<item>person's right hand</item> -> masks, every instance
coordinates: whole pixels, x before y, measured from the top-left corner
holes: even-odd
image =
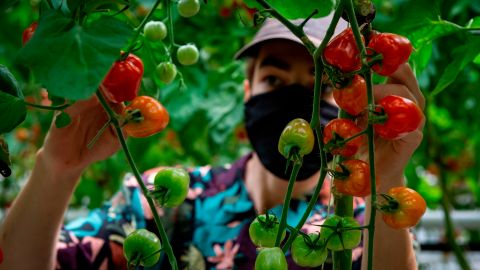
[[[101,128],[108,120],[107,114],[104,110],[96,97],[93,97],[88,100],[77,102],[65,110],[71,118],[71,122],[68,126],[61,128],[56,128],[53,119],[51,127],[47,135],[43,146],[38,153],[47,167],[55,173],[68,174],[79,176],[84,169],[89,165],[97,161],[104,160],[119,150],[120,146],[118,139],[112,126],[106,129],[90,150],[87,146]]]

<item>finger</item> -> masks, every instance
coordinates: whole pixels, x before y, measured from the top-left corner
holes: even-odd
[[[392,95],[400,96],[408,99],[411,100],[417,104],[418,104],[418,101],[412,92],[405,85],[401,84],[381,84],[379,85],[375,85],[373,89],[374,101],[378,101],[382,99],[387,96]]]
[[[399,84],[404,84],[407,88],[412,94],[414,96],[418,106],[423,110],[425,106],[425,99],[418,85],[415,75],[412,70],[408,63],[402,65],[398,68],[396,72],[389,76],[388,83]]]

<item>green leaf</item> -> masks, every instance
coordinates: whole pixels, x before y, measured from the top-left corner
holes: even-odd
[[[66,113],[62,111],[56,118],[55,122],[55,126],[58,128],[62,128],[68,126],[71,122],[71,117]]]
[[[294,19],[305,18],[312,14],[312,13],[317,8],[319,12],[313,17],[316,18],[323,17],[331,13],[334,6],[333,0],[311,1],[313,0],[271,0],[267,2],[281,14],[289,19]],[[248,6],[252,8],[262,9],[264,8],[254,0],[245,0],[245,2]]]
[[[26,116],[26,107],[22,99],[6,93],[0,92],[0,118],[2,119],[0,122],[0,134],[4,133],[9,132],[25,120]]]
[[[0,10],[4,11],[13,6],[19,2],[19,0],[3,0],[1,1],[0,2]]]
[[[467,25],[466,27],[471,28],[476,28],[480,27],[480,16],[478,16],[476,17],[471,19]]]
[[[37,80],[43,84],[52,95],[74,100],[87,99],[94,93],[114,61],[118,58],[121,49],[126,43],[132,33],[130,27],[115,18],[103,16],[89,24],[82,26],[75,24],[72,20],[52,11],[46,11],[41,18],[35,34],[27,44],[20,52],[18,61],[32,68]]]
[[[440,93],[453,82],[454,82],[458,74],[463,70],[465,66],[471,62],[477,57],[478,53],[478,49],[480,46],[480,39],[474,40],[472,38],[472,42],[467,42],[467,44],[456,48],[453,52],[452,56],[453,60],[447,67],[438,82],[435,88],[431,94],[432,97]]]
[[[2,65],[0,65],[0,91],[4,92],[19,98],[23,100],[23,94],[18,86],[18,84],[15,78],[8,69],[8,68]]]
[[[434,40],[440,37],[448,35],[459,32],[464,30],[464,28],[458,25],[448,21],[443,20],[435,21],[430,21],[430,20],[425,23],[417,27],[418,30],[414,31],[410,34],[408,36],[410,40],[416,49],[420,49],[424,46],[430,44]]]

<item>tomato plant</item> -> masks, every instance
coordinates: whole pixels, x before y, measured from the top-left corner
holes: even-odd
[[[115,62],[101,84],[100,88],[107,99],[112,102],[117,103],[125,101],[131,101],[137,96],[140,86],[144,70],[144,68],[142,60],[133,54],[129,54],[126,58]]]
[[[183,45],[178,48],[177,53],[177,59],[181,65],[191,65],[195,64],[198,60],[199,56],[199,53],[197,47],[193,44],[186,44],[188,45]]]
[[[177,70],[176,65],[170,62],[162,62],[156,67],[156,71],[159,77],[160,81],[161,81],[167,84],[171,83],[175,78],[177,74]]]
[[[150,192],[150,193],[159,204],[160,206],[167,207],[174,207],[180,205],[185,199],[188,193],[190,178],[189,174],[184,169],[178,168],[164,168],[159,171],[156,175],[154,181],[154,190]]]
[[[408,39],[402,36],[396,34],[388,33],[381,33],[377,34],[374,34],[369,43],[368,47],[376,52],[381,54],[383,58],[381,63],[373,65],[372,68],[377,74],[384,76],[388,76],[395,72],[401,64],[403,64],[407,62],[411,53],[413,49],[412,45]]]
[[[354,36],[351,28],[347,28],[338,35],[333,38],[328,44],[323,52],[323,56],[326,62],[331,65],[337,68],[343,72],[351,72],[360,69],[361,65],[360,52],[355,42]]]
[[[163,40],[167,35],[167,28],[165,24],[161,21],[150,21],[145,24],[144,29],[144,36],[148,39],[152,41],[156,41]]]
[[[153,233],[147,230],[143,229],[139,229],[134,231],[125,238],[123,245],[123,251],[129,265],[135,266],[140,265],[147,267],[151,267],[155,265],[160,258],[161,243],[157,236]]]
[[[260,250],[260,252],[257,256],[255,263],[255,270],[287,270],[288,268],[287,262],[284,254],[282,250],[278,247],[273,247],[271,248],[264,248]]]
[[[325,243],[321,240],[320,234],[316,233],[311,233],[307,235],[298,235],[292,244],[291,250],[291,254],[294,261],[297,265],[304,267],[317,267],[321,265],[326,261],[328,253]]]
[[[335,174],[334,182],[334,186],[337,192],[348,195],[352,196],[363,197],[370,195],[371,191],[370,182],[370,171],[368,163],[355,159],[344,161],[337,166]]]
[[[422,196],[412,189],[405,187],[395,187],[390,189],[387,193],[382,195],[386,199],[386,204],[381,205],[380,208],[382,211],[382,218],[385,223],[392,228],[397,229],[403,229],[415,226],[426,211],[426,203]]]
[[[413,101],[399,96],[391,95],[385,97],[378,102],[379,108],[376,110],[378,114],[386,116],[386,120],[382,123],[373,125],[376,133],[379,136],[385,139],[392,140],[398,139],[419,128],[423,120],[423,114],[418,106]]]
[[[177,9],[179,13],[182,17],[190,17],[194,16],[199,12],[200,8],[200,4],[199,0],[180,0],[177,5]]]
[[[37,21],[33,21],[23,32],[22,37],[22,44],[25,45],[31,38],[35,32],[38,26],[38,22]]]
[[[250,238],[254,244],[258,247],[274,247],[277,233],[279,229],[279,222],[276,216],[269,214],[263,214],[265,215],[260,215],[256,217],[249,227],[249,234]],[[286,237],[286,231],[283,231],[282,240]]]
[[[350,84],[342,88],[335,88],[333,91],[333,96],[336,102],[340,108],[348,113],[353,116],[356,116],[362,112],[366,109],[368,103],[367,98],[367,92],[365,80],[359,75],[355,75],[351,81]]]
[[[159,132],[167,126],[169,122],[169,115],[167,111],[158,101],[151,97],[147,96],[138,96],[127,106],[125,108],[123,112],[123,116],[126,122],[123,127],[124,131],[130,136],[138,138],[147,137]]]
[[[359,245],[361,238],[361,231],[358,229],[352,229],[360,226],[358,222],[352,217],[341,217],[336,215],[332,215],[326,219],[322,226],[320,234],[321,238],[326,244],[328,249],[335,251],[339,251],[348,249],[352,249]]]
[[[325,145],[330,152],[335,155],[340,155],[344,157],[350,157],[356,154],[363,142],[363,135],[352,139],[347,142],[343,142],[346,140],[361,132],[361,130],[352,120],[344,119],[335,119],[326,124],[323,133],[323,141]]]
[[[292,153],[291,151],[295,149],[301,157],[308,154],[313,150],[315,137],[309,123],[306,120],[299,118],[290,121],[281,133],[278,145],[278,149],[281,154],[286,158],[290,158]]]

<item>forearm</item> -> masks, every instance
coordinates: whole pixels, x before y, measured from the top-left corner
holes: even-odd
[[[0,265],[0,269],[53,269],[55,260],[55,249],[59,231],[62,225],[63,217],[76,184],[77,180],[80,176],[80,172],[61,173],[57,170],[52,169],[42,152],[39,152],[32,174],[27,183],[13,203],[4,222],[0,228],[0,245],[4,251],[5,259],[4,263]]]
[[[408,270],[417,269],[417,267],[413,245],[409,230],[407,229],[393,229],[387,226],[383,221],[381,217],[381,213],[377,212],[376,216],[374,242],[373,255],[373,269],[384,270],[382,269],[399,270]],[[365,229],[364,238],[364,243],[362,263],[362,269],[367,269],[368,239],[368,231]],[[391,181],[389,186],[384,186],[379,191],[379,193],[385,193],[391,187],[404,185],[403,181],[401,178],[395,181]],[[370,198],[367,201],[367,207],[365,215],[365,225],[369,224],[370,216]]]

